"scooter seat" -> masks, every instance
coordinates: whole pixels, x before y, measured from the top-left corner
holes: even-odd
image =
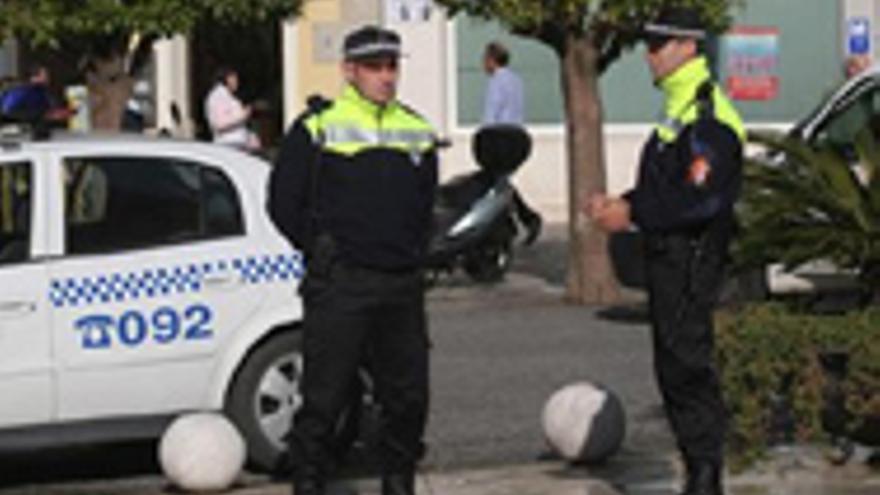
[[[519,168],[530,156],[532,147],[532,140],[527,130],[520,125],[508,124],[493,124],[482,127],[477,131],[472,140],[472,154],[478,165],[483,169],[497,176],[511,174]]]
[[[437,191],[436,203],[438,206],[456,211],[462,211],[469,208],[493,186],[494,181],[492,175],[488,172],[483,170],[473,172],[456,176],[451,179],[447,183],[440,186]]]

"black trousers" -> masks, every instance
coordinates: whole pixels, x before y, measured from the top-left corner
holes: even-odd
[[[655,371],[667,414],[679,448],[688,462],[722,463],[727,416],[714,363],[714,339],[712,314],[723,279],[726,246],[719,247],[684,236],[649,236],[646,243],[649,304],[653,335]]]
[[[424,452],[423,440],[428,408],[428,341],[424,303],[424,279],[421,272],[389,273],[346,266],[335,262],[331,267],[310,271],[301,288],[305,306],[304,333],[304,374],[301,384],[304,404],[295,417],[290,443],[294,475],[325,477],[332,468],[334,435],[341,413],[357,398],[356,383],[359,367],[369,363],[382,418],[379,459],[384,474],[390,474],[411,471]]]

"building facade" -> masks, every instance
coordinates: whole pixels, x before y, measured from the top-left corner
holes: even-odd
[[[492,23],[461,18],[451,22],[430,0],[315,0],[307,2],[303,18],[282,23],[274,40],[280,45],[272,54],[280,80],[265,104],[282,108],[273,124],[276,137],[302,109],[308,96],[317,92],[332,97],[342,85],[338,69],[340,46],[345,33],[353,27],[368,22],[386,25],[402,33],[406,55],[403,62],[402,99],[417,108],[455,145],[443,155],[444,178],[473,168],[468,140],[479,123],[486,77],[480,67],[483,44],[493,39],[505,43],[513,52],[512,68],[523,76],[527,95],[527,121],[535,142],[532,158],[514,177],[526,197],[551,221],[565,221],[568,209],[567,165],[558,61],[552,51],[536,42],[511,36]],[[880,55],[880,0],[753,0],[735,12],[734,29],[711,45],[713,65],[722,83],[735,95],[735,102],[750,126],[787,126],[804,115],[841,80],[843,59],[851,50],[868,50],[877,60]],[[610,192],[620,192],[632,184],[641,144],[653,127],[661,96],[651,86],[641,47],[623,56],[600,80],[605,116],[606,164]],[[157,43],[149,83],[157,127],[175,127],[171,111],[172,102],[181,110],[186,132],[195,132],[205,85],[194,84],[204,66],[193,42],[178,37]],[[0,78],[23,64],[12,43],[0,48]]]

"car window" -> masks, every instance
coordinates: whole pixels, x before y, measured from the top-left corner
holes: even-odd
[[[855,160],[855,151],[853,145],[860,132],[871,132],[876,139],[880,138],[880,86],[874,84],[847,101],[844,101],[817,130],[815,143],[829,145],[840,152],[848,159]]]
[[[211,167],[202,167],[203,205],[203,212],[206,237],[215,237],[244,234],[244,232],[240,202],[236,191],[231,181],[221,170]]]
[[[89,157],[65,159],[65,226],[68,254],[85,254],[113,252],[244,234],[237,192],[221,170],[187,161],[154,157]]]
[[[32,181],[31,164],[22,162],[16,163],[0,164],[0,265],[5,265],[23,262],[29,260],[31,225],[32,195]]]

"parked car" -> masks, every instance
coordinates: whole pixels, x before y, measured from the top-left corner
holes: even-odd
[[[811,112],[797,123],[788,133],[789,137],[812,146],[831,149],[848,162],[855,176],[864,184],[868,178],[859,159],[855,144],[858,133],[871,128],[874,139],[880,136],[880,66],[875,66],[846,81],[833,91]],[[855,291],[858,286],[857,273],[851,270],[843,270],[826,260],[817,260],[800,266],[792,270],[786,270],[780,265],[771,265],[766,268],[763,279],[767,294],[814,294]],[[761,158],[768,164],[784,165],[785,156],[780,152],[771,152]],[[757,286],[753,279],[752,286]]]
[[[197,410],[224,411],[238,427],[247,441],[250,458],[258,467],[271,468],[280,455],[293,412],[300,404],[296,386],[302,370],[298,324],[303,313],[296,288],[303,273],[302,258],[273,227],[264,211],[268,163],[250,155],[210,144],[135,136],[101,137],[56,137],[35,143],[20,137],[0,137],[0,398],[0,446],[51,447],[60,443],[158,437],[170,420],[180,413]]]

